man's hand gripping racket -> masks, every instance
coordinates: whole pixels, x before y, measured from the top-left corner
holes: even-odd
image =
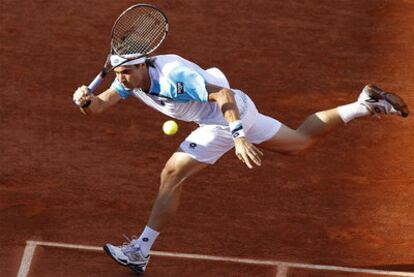
[[[166,37],[168,32],[168,19],[161,10],[154,6],[146,4],[138,4],[130,7],[121,14],[115,22],[112,30],[111,47],[103,69],[87,87],[81,87],[75,92],[74,99],[75,104],[81,107],[87,107],[90,103],[89,96],[93,94],[98,86],[101,84],[107,74],[115,68],[133,60],[141,59],[154,51],[159,47]],[[111,56],[117,55],[112,61],[113,65],[111,63]]]

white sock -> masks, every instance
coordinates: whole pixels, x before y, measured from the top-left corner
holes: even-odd
[[[144,256],[146,256],[148,255],[153,244],[160,233],[154,230],[147,226],[146,226],[144,230],[138,239],[138,241],[141,251]]]
[[[341,118],[344,122],[345,123],[347,123],[352,120],[359,117],[370,115],[370,113],[366,107],[358,102],[353,103],[337,107],[337,110]]]

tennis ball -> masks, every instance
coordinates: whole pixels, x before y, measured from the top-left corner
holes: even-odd
[[[162,129],[165,134],[170,136],[176,134],[178,130],[178,124],[173,120],[169,120],[165,122],[164,123]]]

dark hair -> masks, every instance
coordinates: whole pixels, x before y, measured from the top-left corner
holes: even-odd
[[[154,67],[154,62],[155,64],[156,57],[147,57],[147,59],[145,61],[146,65],[150,67]]]

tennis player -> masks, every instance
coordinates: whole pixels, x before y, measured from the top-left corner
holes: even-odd
[[[103,249],[118,263],[129,267],[137,273],[143,273],[148,263],[150,249],[166,223],[178,208],[181,194],[183,181],[199,171],[214,163],[225,153],[234,147],[237,158],[250,169],[255,165],[260,166],[263,153],[255,145],[267,150],[287,154],[297,154],[306,150],[325,135],[339,126],[343,125],[356,118],[374,115],[391,115],[408,116],[408,107],[398,95],[384,91],[373,85],[365,85],[356,102],[312,114],[296,129],[292,129],[275,119],[260,113],[251,99],[243,91],[231,88],[224,74],[217,67],[205,70],[195,64],[176,55],[161,55],[150,58],[146,58],[130,61],[114,69],[116,77],[109,88],[97,96],[89,95],[86,86],[79,87],[73,95],[73,99],[83,113],[89,115],[102,113],[122,100],[130,97],[137,98],[149,106],[168,116],[179,120],[196,122],[200,125],[181,144],[176,152],[170,157],[162,171],[160,188],[147,224],[140,236],[131,240],[121,246],[106,244]],[[126,60],[119,56],[111,55],[111,64],[115,66]]]

